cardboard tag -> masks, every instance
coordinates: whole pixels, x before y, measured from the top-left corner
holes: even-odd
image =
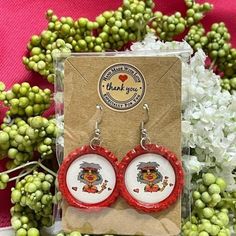
[[[64,141],[64,153],[65,157],[73,150],[89,143],[93,133],[96,120],[96,104],[102,105],[104,110],[100,126],[103,146],[110,150],[121,160],[125,154],[140,143],[140,123],[144,119],[143,104],[147,103],[150,110],[150,118],[146,126],[152,143],[164,146],[173,152],[180,158],[181,154],[181,61],[176,57],[129,57],[121,56],[73,56],[66,59],[64,69],[64,120],[65,124]],[[62,218],[62,224],[65,231],[79,230],[82,234],[107,234],[130,235],[179,235],[181,225],[181,207],[180,200],[162,212],[149,214],[141,212],[130,206],[120,196],[111,207],[95,212],[86,212],[82,210],[68,205],[67,201],[63,201]]]

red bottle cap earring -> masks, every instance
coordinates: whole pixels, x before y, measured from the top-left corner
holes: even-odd
[[[178,199],[182,191],[184,182],[184,176],[182,167],[180,161],[175,154],[164,147],[159,146],[155,144],[150,144],[150,139],[148,138],[147,131],[144,127],[148,120],[147,118],[146,121],[141,123],[141,144],[126,154],[119,166],[119,186],[121,194],[126,200],[131,205],[137,209],[146,212],[157,212],[166,209]],[[144,107],[148,115],[148,107],[145,103]]]
[[[117,170],[118,168],[117,159],[113,153],[103,147],[100,146],[100,131],[98,126],[101,121],[96,123],[94,136],[89,145],[78,148],[70,153],[64,160],[60,167],[58,175],[59,189],[64,197],[70,205],[80,208],[94,210],[109,206],[115,201],[118,196],[119,192],[117,184]],[[99,109],[102,110],[102,109],[99,105]]]

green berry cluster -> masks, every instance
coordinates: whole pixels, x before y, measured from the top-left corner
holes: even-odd
[[[53,204],[58,203],[61,199],[61,193],[57,192],[53,197],[52,191],[55,187],[55,178],[51,174],[47,174],[34,170],[33,174],[25,176],[25,177],[16,183],[15,187],[11,189],[11,200],[14,205],[11,209],[11,224],[16,233],[16,236],[39,236],[41,235],[38,229],[44,226],[49,227],[53,224],[53,218],[52,214],[53,208]]]
[[[47,156],[53,153],[54,144],[57,130],[56,127],[55,119],[51,118],[51,120],[41,116],[34,116],[36,117],[31,117],[25,120],[18,117],[12,120],[11,123],[4,122],[1,126],[0,135],[0,153],[3,157],[7,157],[11,159],[7,164],[7,168],[10,169],[25,163],[33,158],[34,151],[38,151],[41,155],[43,157]]]
[[[188,27],[198,23],[205,15],[205,14],[213,9],[213,5],[207,2],[202,4],[196,3],[195,0],[185,0],[185,3],[188,9],[186,13],[186,23]]]
[[[32,175],[27,175],[24,179],[20,180],[12,190],[11,195],[11,199],[13,204],[20,204],[20,206],[24,207],[26,206],[33,210],[35,214],[45,217],[50,218],[50,216],[51,218],[53,197],[51,191],[52,184],[54,184],[54,178],[52,175],[41,172],[34,171]]]
[[[182,16],[180,12],[177,12],[169,16],[167,15],[163,15],[162,12],[158,11],[154,13],[154,17],[151,26],[154,30],[159,38],[162,40],[168,41],[172,41],[175,36],[179,35],[184,32],[187,28],[193,25],[195,25],[205,16],[206,12],[211,11],[213,7],[214,6],[208,3],[199,4],[194,1],[195,0],[185,0],[186,5],[188,9],[187,9],[185,18]]]
[[[229,53],[231,45],[229,44],[230,36],[228,30],[223,22],[219,23],[214,23],[211,27],[211,32],[210,30],[207,34],[208,42],[206,46],[206,50],[208,54],[212,60],[216,60],[218,65],[222,60],[222,59],[226,57]]]
[[[230,236],[229,221],[229,209],[225,206],[223,198],[225,193],[226,185],[225,181],[221,178],[217,177],[211,173],[202,174],[202,178],[198,181],[197,188],[193,191],[192,196],[193,200],[192,207],[191,217],[185,221],[182,227],[183,235],[184,236]]]
[[[202,24],[199,24],[191,26],[187,36],[186,39],[189,44],[195,51],[201,48],[206,48],[207,42],[208,44],[208,38],[205,34],[205,30]]]
[[[222,88],[226,90],[232,90],[236,89],[236,49],[231,47],[230,40],[231,36],[227,28],[223,22],[218,23],[214,23],[211,27],[211,29],[207,34],[204,28],[201,24],[191,26],[191,27],[186,37],[186,41],[196,50],[202,48],[205,52],[210,58],[216,68],[213,68],[220,73],[224,72],[221,83]]]
[[[39,217],[36,215],[35,215],[34,211],[27,207],[23,207],[19,204],[15,204],[11,209],[11,223],[12,227],[15,231],[15,235],[18,236],[40,236],[39,230],[37,228],[41,223],[41,217]]]
[[[16,236],[40,236],[40,232],[37,228],[41,227],[42,226],[49,226],[48,222],[47,224],[48,218],[44,218],[40,216],[35,214],[33,210],[32,210],[28,207],[27,206],[23,207],[19,204],[15,204],[11,209],[11,224]]]
[[[44,111],[50,107],[51,101],[51,92],[48,88],[43,90],[36,86],[31,87],[29,83],[25,82],[21,84],[15,84],[12,88],[11,90],[5,91],[5,86],[2,82],[2,90],[0,87],[0,101],[3,101],[5,106],[9,107],[9,109],[6,114],[9,116],[13,117],[18,116],[28,117],[32,116],[41,115]]]
[[[222,88],[226,90],[236,90],[236,49],[230,47],[230,44],[227,45],[231,48],[228,51],[227,49],[226,55],[223,57],[219,58],[218,63],[219,70],[224,72],[224,75],[221,82]]]
[[[63,52],[65,53],[72,52],[101,52],[107,50],[113,50],[120,49],[128,42],[143,38],[146,32],[146,25],[153,15],[152,11],[154,4],[152,0],[125,0],[122,6],[114,11],[106,11],[97,17],[95,22],[85,18],[81,18],[74,20],[70,17],[61,17],[60,19],[54,14],[52,10],[48,10],[46,16],[48,23],[48,28],[39,35],[33,35],[28,45],[28,49],[30,53],[29,57],[23,57],[23,62],[26,66],[27,69],[32,70],[47,78],[49,82],[53,83],[54,79],[53,59],[53,55]]]
[[[11,224],[13,229],[15,230],[16,236],[40,236],[40,233],[38,229],[39,228],[43,226],[47,226],[48,227],[52,225],[52,207],[53,206],[48,203],[44,205],[41,200],[38,196],[43,195],[44,197],[45,192],[42,190],[37,189],[34,196],[32,192],[30,197],[26,197],[29,192],[23,189],[24,188],[23,186],[20,190],[16,189],[12,189],[12,201],[14,205],[11,209]],[[31,202],[34,197],[39,199],[36,203],[38,207],[41,204],[45,209],[41,212],[37,207],[37,212],[36,214],[35,210],[28,206],[28,202]],[[48,212],[44,216],[42,213],[44,212]],[[20,200],[18,200],[22,198],[23,202]],[[52,197],[49,194],[50,198]],[[50,213],[49,215],[48,213],[49,211]],[[41,184],[43,183],[42,181]],[[24,200],[27,199],[29,200]],[[43,202],[45,201],[44,199]]]
[[[27,175],[24,179],[20,180],[12,190],[11,195],[11,200],[14,205],[11,210],[11,216],[12,214],[11,223],[13,228],[16,232],[16,236],[22,236],[26,235],[39,236],[40,234],[37,228],[43,226],[48,226],[48,227],[52,225],[52,217],[53,197],[51,191],[52,187],[54,183],[54,178],[52,175],[41,172],[34,171],[32,175]]]
[[[7,184],[9,180],[9,178],[8,174],[1,174],[0,172],[0,190],[2,190],[6,188],[7,186]]]
[[[173,37],[180,34],[184,32],[186,27],[186,21],[182,16],[180,12],[176,12],[176,13],[170,16],[166,15],[164,15],[159,11],[158,11],[154,13],[154,18],[151,25],[152,29],[154,29],[159,38],[162,40],[170,41],[173,40]]]

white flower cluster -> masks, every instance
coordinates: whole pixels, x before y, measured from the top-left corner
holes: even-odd
[[[236,189],[234,176],[232,172],[236,165],[236,94],[231,95],[228,91],[222,91],[220,84],[220,77],[210,70],[205,68],[205,64],[206,56],[201,49],[190,59],[190,63],[183,61],[182,102],[183,106],[182,127],[182,131],[183,147],[191,147],[191,152],[194,156],[186,155],[183,158],[185,165],[190,173],[194,173],[198,172],[204,168],[212,170],[218,175],[222,176],[227,182],[230,190]],[[142,51],[146,50],[146,54],[153,55],[153,50],[181,50],[189,50],[190,46],[185,42],[169,42],[165,43],[157,40],[154,36],[148,35],[144,41],[132,44],[131,50],[138,51]]]
[[[203,51],[199,50],[191,59],[190,64],[183,63],[183,118],[182,122],[183,144],[185,146],[193,149],[199,161],[204,163],[206,168],[211,168],[219,175],[220,175],[226,179],[229,185],[230,190],[236,189],[234,177],[232,173],[233,170],[236,166],[236,96],[231,94],[227,91],[222,91],[220,84],[220,77],[216,75],[213,71],[206,69],[204,65],[206,57]]]

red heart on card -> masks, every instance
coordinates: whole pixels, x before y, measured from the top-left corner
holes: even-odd
[[[119,75],[119,79],[123,82],[125,82],[128,78],[128,76],[126,75]]]
[[[72,190],[77,191],[78,188],[76,187],[72,187]]]
[[[132,190],[135,191],[133,192],[139,193],[139,189],[137,188]]]

